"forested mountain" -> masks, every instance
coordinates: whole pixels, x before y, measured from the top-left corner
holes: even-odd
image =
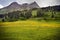
[[[49,10],[60,11],[60,5],[54,5],[56,6],[51,6],[40,8],[42,9]]]

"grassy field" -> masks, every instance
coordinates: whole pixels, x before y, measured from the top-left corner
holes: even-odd
[[[9,22],[4,22],[2,23],[1,21],[0,26],[0,40],[60,40],[60,22],[52,21],[48,22],[44,21],[39,21],[29,20],[25,20],[27,21],[23,21]]]

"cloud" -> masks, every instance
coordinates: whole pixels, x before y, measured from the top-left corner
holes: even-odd
[[[18,2],[19,4],[26,3],[30,3],[35,1],[33,0],[16,0],[16,2]]]
[[[40,7],[43,7],[55,5],[60,5],[60,0],[0,0],[0,4],[4,5],[2,6],[7,6],[13,2],[18,2],[19,4],[26,3],[31,3],[35,1],[37,2]]]
[[[4,8],[3,7],[0,3],[0,8]]]
[[[60,0],[14,0],[20,4],[25,3],[30,3],[36,1],[39,6],[42,7],[50,6],[55,5],[60,5]]]
[[[55,5],[60,5],[60,0],[34,0],[40,5],[38,6],[43,7]]]

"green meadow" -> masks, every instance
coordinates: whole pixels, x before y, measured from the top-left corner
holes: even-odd
[[[9,22],[1,22],[0,25],[0,40],[60,40],[60,22],[54,21],[48,21],[50,22],[42,21],[38,21],[34,20],[36,21],[32,20],[25,20],[27,21],[23,21]]]

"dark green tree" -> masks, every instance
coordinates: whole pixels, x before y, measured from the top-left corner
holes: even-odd
[[[25,13],[25,18],[27,19],[32,17],[32,15],[30,11],[29,11]]]
[[[43,17],[44,13],[43,14],[42,10],[38,10],[37,13],[37,17]]]

